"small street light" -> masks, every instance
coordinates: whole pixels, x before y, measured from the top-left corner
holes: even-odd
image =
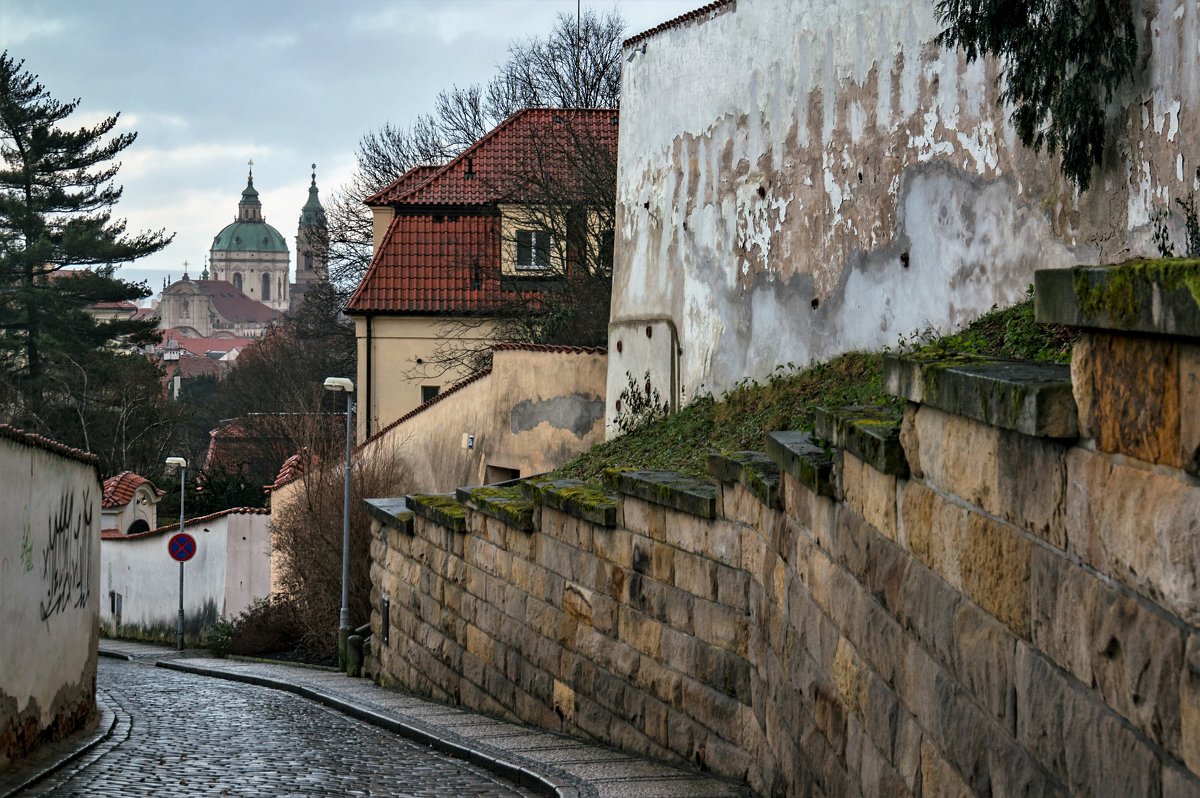
[[[173,456],[167,458],[165,462],[167,466],[178,467],[180,472],[180,483],[181,489],[179,519],[179,533],[184,533],[185,513],[184,503],[186,494],[185,481],[187,462],[183,457]],[[184,629],[184,609],[183,598],[184,562],[179,561],[179,604],[177,628],[177,649],[183,651]]]
[[[349,378],[329,377],[324,380],[324,388],[331,392],[346,392],[346,435],[344,473],[342,573],[338,637],[339,664],[345,671],[347,655],[347,641],[350,634],[348,601],[350,526],[351,443],[351,418],[354,407],[353,402],[354,384]]]

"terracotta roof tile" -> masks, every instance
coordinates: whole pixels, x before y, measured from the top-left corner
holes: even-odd
[[[159,490],[147,479],[130,471],[125,471],[108,478],[102,483],[102,508],[112,508],[126,506],[132,498],[137,488],[144,484],[149,484],[156,494],[162,496],[166,491]]]
[[[273,484],[264,487],[265,492],[269,493],[279,489],[302,477],[309,468],[318,462],[317,456],[306,449],[291,456],[283,463]]]
[[[235,287],[231,282],[220,280],[191,280],[177,282],[168,289],[167,293],[180,293],[183,286],[191,285],[201,294],[209,297],[214,308],[227,320],[234,323],[265,323],[281,318],[282,314],[266,305],[251,298]]]
[[[671,19],[625,40],[622,47],[626,47],[654,36],[663,31],[680,26],[691,21],[707,15],[715,15],[715,12],[723,11],[727,7],[735,7],[738,0],[716,0],[701,7]]]
[[[425,181],[440,170],[444,165],[422,165],[414,167],[406,172],[380,191],[364,200],[364,204],[371,205],[386,205],[390,204]]]
[[[164,344],[169,340],[177,342],[180,347],[194,355],[204,357],[209,352],[227,352],[235,348],[243,351],[256,341],[252,339],[237,337],[189,337],[182,334],[177,327],[162,332],[162,340]]]
[[[0,423],[0,438],[4,438],[29,447],[38,448],[85,463],[99,470],[99,457],[95,454],[71,447],[59,442],[43,436],[25,431],[7,424]]]
[[[405,215],[395,217],[363,280],[347,305],[347,312],[382,312],[412,314],[480,313],[517,298],[516,293],[502,289],[500,278],[500,217],[496,215]]]
[[[356,452],[401,424],[414,417],[459,391],[491,374],[491,369],[485,369],[464,379],[438,394],[381,429],[357,447]]]
[[[603,347],[587,347],[560,345],[525,343],[519,342],[506,342],[492,345],[492,351],[507,351],[514,350],[538,352],[550,352],[568,354],[607,354],[607,349]]]

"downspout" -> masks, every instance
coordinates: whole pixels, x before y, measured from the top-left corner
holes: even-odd
[[[373,316],[367,313],[366,317],[365,366],[365,404],[359,411],[365,413],[365,432],[363,440],[370,438],[372,433],[371,425],[374,414],[372,361],[373,345]]]

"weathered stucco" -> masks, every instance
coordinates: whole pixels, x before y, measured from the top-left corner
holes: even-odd
[[[1143,65],[1134,84],[1121,90],[1108,112],[1111,145],[1091,190],[1081,198],[1057,170],[1057,160],[1022,147],[996,98],[997,67],[930,44],[939,29],[931,3],[879,0],[819,4],[810,0],[739,0],[626,47],[623,75],[608,420],[628,379],[650,373],[654,386],[673,401],[707,391],[720,393],[745,377],[760,378],[782,363],[803,364],[854,348],[878,348],[928,325],[948,329],[1019,295],[1031,281],[1032,269],[1152,253],[1150,212],[1169,207],[1178,240],[1183,220],[1172,200],[1200,188],[1200,114],[1189,100],[1200,92],[1200,16],[1196,0],[1136,3]]]
[[[255,511],[237,511],[187,521],[184,529],[197,540],[197,553],[184,565],[184,596],[185,630],[189,639],[196,642],[203,629],[220,618],[233,618],[257,599],[265,598],[271,590],[271,546],[268,514]],[[178,531],[177,524],[133,536],[106,536],[102,545],[100,586],[103,590],[100,619],[105,632],[113,636],[174,641],[177,629],[179,564],[168,555],[168,540]]]
[[[94,706],[98,622],[101,489],[95,465],[12,437],[0,437],[0,480],[4,493],[5,522],[0,527],[0,769],[12,758],[22,756],[39,743],[65,735],[87,720]]]
[[[449,491],[457,487],[507,479],[511,475],[529,476],[551,470],[602,440],[606,357],[601,350],[550,351],[515,349],[496,349],[491,372],[455,390],[365,444],[362,457],[394,457],[408,476],[411,492]],[[469,449],[464,440],[471,436]]]

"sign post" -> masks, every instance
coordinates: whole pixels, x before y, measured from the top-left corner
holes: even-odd
[[[197,547],[193,536],[184,532],[179,532],[170,538],[168,544],[168,550],[171,557],[179,562],[179,609],[177,635],[178,650],[182,650],[183,644],[184,611],[183,604],[184,563],[194,557]]]

